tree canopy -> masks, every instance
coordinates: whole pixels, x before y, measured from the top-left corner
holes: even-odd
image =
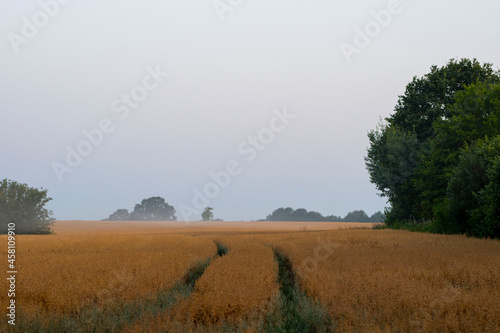
[[[143,199],[140,204],[136,204],[133,211],[130,214],[127,209],[119,209],[109,216],[107,220],[118,221],[175,221],[178,219],[175,215],[176,212],[174,207],[165,202],[165,199],[161,197],[151,197],[147,199]]]
[[[34,188],[30,187],[26,184],[22,184],[8,179],[4,179],[0,183],[0,233],[7,233],[9,225],[15,225],[15,234],[45,234],[52,233],[52,229],[53,221],[52,212],[48,210],[45,206],[52,199],[48,197],[47,190]]]
[[[126,221],[130,219],[130,214],[128,210],[126,209],[119,209],[109,216],[107,220],[114,221]]]
[[[447,198],[450,194],[450,182],[461,159],[461,155],[468,153],[463,148],[485,138],[493,138],[500,135],[500,75],[498,71],[494,71],[491,64],[481,64],[476,60],[463,59],[459,61],[452,60],[445,66],[440,68],[433,66],[430,72],[421,78],[414,78],[406,88],[405,94],[400,97],[394,113],[367,135],[370,141],[365,161],[371,180],[379,191],[381,196],[387,197],[391,206],[386,212],[386,223],[391,226],[409,222],[423,224],[436,220],[432,226],[436,232],[465,232],[464,228],[449,228],[450,216],[444,217],[445,212],[452,213],[446,207],[450,202]],[[459,217],[455,216],[457,225],[464,219],[468,219],[463,211]]]
[[[212,221],[213,219],[213,214],[212,212],[213,208],[211,207],[206,207],[203,213],[202,214],[202,220],[205,221]]]
[[[451,174],[443,204],[439,206],[438,212],[441,231],[448,233],[464,233],[475,236],[484,237],[500,237],[500,231],[500,177],[500,135],[492,139],[479,139],[471,145],[466,144],[462,150],[457,164]]]
[[[302,208],[296,209],[289,207],[285,208],[278,208],[265,218],[268,221],[301,221],[316,222],[314,221],[323,222],[382,222],[384,218],[383,212],[377,212],[370,217],[362,210],[358,210],[350,212],[343,218],[339,216],[332,215],[326,216],[314,211],[308,211]]]

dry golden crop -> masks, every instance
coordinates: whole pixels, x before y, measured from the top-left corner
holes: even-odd
[[[185,300],[178,302],[174,309],[169,309],[158,317],[147,316],[137,323],[124,329],[124,332],[206,332],[237,329],[252,332],[263,326],[263,320],[267,313],[271,311],[279,292],[278,286],[276,282],[277,272],[277,266],[272,249],[262,244],[256,236],[249,235],[218,237],[214,239],[214,235],[203,236],[215,240],[220,244],[227,246],[228,250],[227,254],[212,261],[201,277],[196,283],[192,294]]]
[[[200,221],[191,222],[171,221],[163,222],[165,221],[57,221],[54,226],[55,232],[59,235],[79,235],[91,233],[126,234],[138,234],[179,233],[192,235],[201,233],[206,234],[210,233],[214,235],[227,234],[257,232],[257,233],[278,232],[322,230],[330,230],[354,228],[370,227],[374,224],[368,223],[321,222],[276,222],[254,221],[250,222],[240,221],[235,222],[227,221],[212,221],[208,222]]]
[[[299,275],[302,287],[309,295],[326,306],[340,331],[383,331],[426,332],[430,331],[451,332],[487,332],[500,331],[500,242],[467,238],[463,236],[448,236],[385,230],[344,230],[319,233],[292,234],[275,238],[274,243],[279,246],[290,256]]]
[[[215,331],[237,327],[262,330],[270,322],[261,320],[263,316],[296,313],[278,311],[283,305],[283,295],[278,296],[278,271],[271,246],[280,249],[291,261],[298,278],[299,285],[309,298],[316,300],[325,308],[338,332],[371,332],[375,331],[406,332],[500,332],[500,242],[456,236],[435,235],[386,230],[331,230],[345,225],[281,223],[180,223],[74,222],[57,222],[56,226],[57,236],[17,236],[17,300],[27,315],[40,311],[54,317],[84,318],[76,323],[88,324],[86,315],[77,311],[84,305],[105,305],[118,299],[134,306],[145,306],[130,322],[113,313],[115,324],[127,331],[156,332]],[[229,246],[228,254],[212,260],[193,288],[182,289],[184,299],[174,297],[172,306],[162,307],[144,302],[181,280],[191,264],[215,255],[217,250],[214,240]],[[7,302],[6,284],[1,285],[0,298],[3,305]],[[305,308],[306,312],[311,310],[323,313],[320,308]],[[88,326],[88,330],[99,330],[99,326]],[[0,252],[6,258],[4,247]]]
[[[216,323],[222,320],[232,322],[243,319],[256,318],[264,315],[268,310],[274,298],[278,293],[278,286],[276,282],[277,268],[272,249],[262,244],[252,236],[223,237],[220,241],[229,247],[228,254],[214,260],[196,283],[194,291],[190,298],[180,307],[181,311],[189,314],[190,320],[196,323],[209,324]]]
[[[17,259],[17,298],[24,312],[69,313],[77,313],[84,305],[104,305],[116,299],[131,300],[138,296],[153,296],[158,290],[167,288],[180,279],[192,263],[214,255],[216,251],[216,245],[208,239],[200,239],[185,235],[152,234],[142,235],[115,235],[106,233],[93,234],[75,235],[17,236]],[[3,283],[0,295],[1,304],[8,302]]]

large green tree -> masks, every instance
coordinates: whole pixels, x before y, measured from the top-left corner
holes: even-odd
[[[449,106],[455,103],[456,93],[462,90],[467,86],[477,82],[494,83],[500,83],[500,77],[497,72],[493,70],[492,65],[487,63],[482,65],[476,60],[462,59],[458,61],[451,59],[448,64],[442,67],[432,66],[429,73],[420,78],[416,77],[407,85],[405,92],[399,99],[395,109],[395,113],[388,118],[389,123],[401,130],[414,132],[421,143],[426,142],[429,138],[434,136],[434,122],[439,119],[448,119],[451,115]]]
[[[476,60],[463,59],[458,61],[453,59],[444,67],[433,66],[429,73],[420,78],[415,77],[407,86],[404,94],[400,96],[394,113],[377,128],[369,133],[370,145],[365,161],[371,180],[375,184],[381,195],[387,197],[391,206],[386,215],[386,223],[390,225],[407,220],[426,220],[434,218],[434,210],[437,203],[442,202],[451,168],[457,163],[457,157],[450,156],[446,147],[441,150],[436,149],[443,140],[448,140],[445,129],[459,111],[460,104],[468,110],[472,92],[463,95],[459,93],[472,84],[477,84],[481,96],[488,87],[492,87],[500,81],[499,73],[493,70],[491,64],[481,64]],[[454,145],[459,147],[465,145],[463,139],[458,138]]]
[[[34,188],[30,187],[26,184],[19,183],[8,179],[3,179],[0,183],[0,233],[7,233],[9,224],[14,225],[16,234],[47,234],[52,232],[53,219],[52,214],[45,206],[52,199],[48,197],[47,190]]]
[[[419,198],[428,218],[432,216],[435,210],[443,201],[446,194],[446,189],[454,168],[458,163],[461,148],[487,136],[491,138],[500,134],[500,84],[483,83],[485,82],[478,82],[470,85],[456,94],[455,103],[449,107],[449,117],[445,119],[437,119],[434,124],[435,137],[430,142],[430,152],[422,162],[416,172],[414,184],[420,194]]]
[[[175,215],[175,208],[166,203],[164,198],[160,197],[150,197],[152,198],[144,199],[140,204],[136,204],[133,211],[130,214],[129,219],[135,221],[174,221],[178,219]]]

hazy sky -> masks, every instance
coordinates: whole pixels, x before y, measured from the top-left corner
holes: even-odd
[[[112,0],[92,1],[0,1],[0,113],[0,176],[49,190],[50,206],[57,219],[103,219],[120,207],[130,209],[146,197],[161,196],[177,209],[179,219],[200,219],[198,207],[214,206],[214,216],[228,220],[263,219],[277,207],[305,208],[327,214],[344,215],[353,209],[363,209],[370,214],[383,209],[387,202],[378,196],[364,167],[368,131],[389,114],[412,77],[427,73],[431,65],[443,66],[450,58],[473,58],[500,66],[500,4],[497,0],[471,1],[456,0],[430,1],[327,1],[259,0],[149,1]]]

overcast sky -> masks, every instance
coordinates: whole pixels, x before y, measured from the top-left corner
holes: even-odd
[[[473,58],[500,66],[500,4],[497,0],[469,1],[407,1],[255,0],[151,1],[110,0],[92,1],[2,1],[0,16],[0,176],[49,190],[50,206],[57,219],[103,219],[120,207],[130,209],[144,198],[160,196],[176,208],[179,219],[199,219],[202,205],[214,207],[214,216],[228,220],[250,220],[264,218],[277,207],[305,208],[325,214],[343,215],[358,208],[371,214],[386,207],[386,199],[378,197],[364,166],[369,130],[375,128],[381,117],[389,116],[411,77],[424,75],[432,65],[444,66],[450,58]]]

